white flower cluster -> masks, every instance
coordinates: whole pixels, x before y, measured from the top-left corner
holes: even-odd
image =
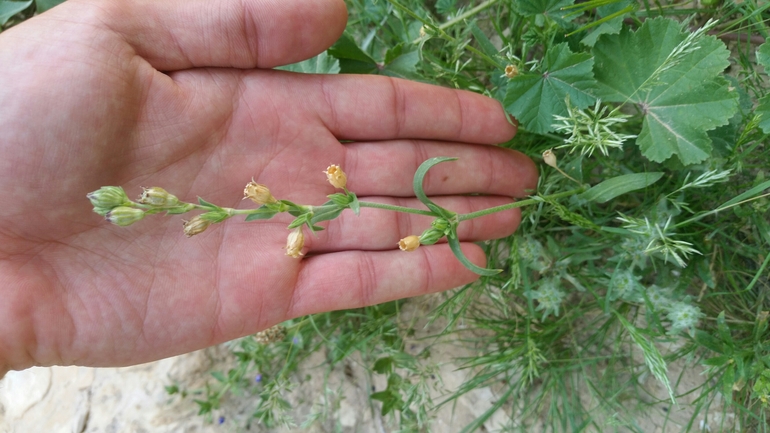
[[[539,288],[531,293],[532,298],[537,300],[539,305],[535,310],[543,310],[543,321],[551,312],[555,316],[559,316],[559,309],[564,299],[568,295],[560,289],[558,280],[554,279],[548,279],[540,284]]]

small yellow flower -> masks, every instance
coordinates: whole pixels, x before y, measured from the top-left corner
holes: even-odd
[[[257,204],[262,205],[270,203],[276,203],[278,200],[274,197],[266,186],[261,184],[257,184],[253,180],[247,184],[244,190],[244,199],[248,198]]]
[[[343,172],[339,165],[330,165],[324,172],[327,176],[328,181],[336,188],[342,189],[345,188],[347,180],[346,174]]]
[[[304,235],[300,226],[292,231],[289,235],[287,239],[286,250],[286,255],[290,256],[294,258],[298,258],[302,255],[301,251],[304,246]]]
[[[400,240],[398,244],[399,248],[403,251],[407,251],[408,252],[416,250],[420,245],[420,237],[416,235],[410,235]]]
[[[555,155],[552,151],[551,149],[544,151],[542,156],[545,163],[550,166],[556,168],[558,168],[557,163],[557,159]]]
[[[199,234],[206,230],[211,223],[211,221],[202,219],[200,216],[196,216],[188,221],[183,221],[184,225],[183,226],[184,233],[187,237],[191,237],[195,235]]]
[[[516,77],[519,73],[518,67],[512,64],[510,64],[505,67],[505,76],[510,79]]]

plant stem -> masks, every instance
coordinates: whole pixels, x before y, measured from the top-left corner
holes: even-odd
[[[430,216],[436,216],[433,212],[405,207],[371,202],[360,201],[359,203],[360,207],[365,207],[383,209],[415,214]]]
[[[452,26],[457,23],[477,14],[487,8],[500,1],[498,0],[487,0],[487,1],[463,13],[439,26],[438,27],[441,31]]]
[[[521,207],[541,202],[545,200],[557,199],[573,195],[584,191],[584,187],[547,196],[540,198],[533,198],[519,201],[470,213],[459,215],[459,221],[463,221],[483,216],[502,211]]]

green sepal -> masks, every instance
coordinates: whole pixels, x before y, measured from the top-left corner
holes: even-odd
[[[339,193],[335,193],[327,196],[330,200],[330,201],[326,203],[332,203],[337,205],[341,207],[346,207],[350,204],[350,199],[348,195]]]
[[[354,212],[356,216],[359,216],[360,210],[360,204],[358,199],[356,195],[352,192],[348,191],[348,197],[350,198],[349,207]]]
[[[248,214],[245,219],[246,222],[256,220],[264,220],[269,219],[276,215],[276,214],[280,212],[270,209],[267,205],[261,205],[256,211],[256,213]]]
[[[440,207],[431,201],[424,192],[423,185],[424,178],[430,168],[442,162],[450,161],[454,161],[458,159],[457,157],[435,157],[425,161],[420,165],[415,173],[413,181],[413,187],[416,197],[432,211],[438,215],[443,217],[448,220],[452,220],[456,218],[456,213],[447,210]]]
[[[185,203],[185,204],[171,208],[165,210],[167,215],[180,214],[186,213],[194,209],[196,205],[189,203]]]
[[[455,233],[451,233],[447,238],[450,248],[459,261],[467,268],[478,275],[487,276],[493,276],[503,271],[500,269],[494,269],[482,268],[472,263],[463,253],[461,249],[459,240],[457,238]]]
[[[215,223],[222,222],[230,216],[226,211],[213,210],[202,214],[200,216],[201,219]]]

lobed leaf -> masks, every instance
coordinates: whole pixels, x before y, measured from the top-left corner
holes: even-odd
[[[737,109],[738,95],[720,75],[729,64],[727,60],[729,52],[722,42],[712,36],[704,36],[692,42],[698,47],[673,60],[668,56],[688,38],[677,22],[663,17],[646,21],[636,33],[626,28],[617,35],[602,35],[593,48],[595,59],[594,74],[598,83],[597,96],[606,101],[637,104],[645,115],[642,129],[636,141],[645,157],[653,161],[661,162],[675,155],[686,165],[702,162],[711,155],[712,145],[707,132],[727,123]]]
[[[518,120],[523,128],[533,132],[542,134],[553,130],[554,115],[566,116],[568,114],[566,101],[568,97],[571,105],[581,109],[587,107],[595,101],[595,97],[590,93],[595,84],[592,72],[593,60],[588,53],[572,53],[566,43],[560,43],[547,51],[538,73],[523,73],[509,81],[504,101],[505,109]]]
[[[25,10],[32,4],[33,0],[30,0],[25,2],[13,1],[0,1],[0,26],[6,24],[9,19],[15,15]]]

